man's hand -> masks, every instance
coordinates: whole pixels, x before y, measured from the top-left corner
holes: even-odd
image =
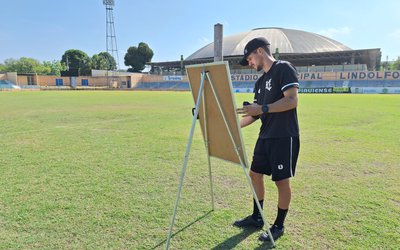
[[[243,106],[242,108],[238,108],[237,111],[238,114],[243,114],[243,117],[252,116],[257,116],[262,114],[262,106],[254,103],[252,104]]]

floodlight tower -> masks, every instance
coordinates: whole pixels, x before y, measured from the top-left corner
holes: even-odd
[[[106,7],[106,50],[109,54],[113,56],[116,61],[116,66],[118,70],[119,68],[119,59],[117,45],[115,29],[114,23],[113,8],[115,4],[115,0],[103,0],[103,3]]]

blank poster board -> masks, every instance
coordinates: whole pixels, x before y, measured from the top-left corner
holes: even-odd
[[[245,149],[243,143],[239,122],[236,112],[236,108],[228,64],[227,62],[217,62],[211,63],[185,66],[187,73],[194,101],[196,103],[201,83],[201,75],[203,70],[207,72],[210,80],[206,76],[204,79],[204,85],[203,94],[199,109],[199,118],[204,140],[208,139],[209,155],[238,164],[247,164]],[[217,97],[226,119],[228,126],[225,123],[221,112],[217,102]],[[210,81],[214,85],[215,96],[211,88]],[[229,130],[233,138],[233,143],[228,131]],[[237,154],[235,148],[239,149]]]

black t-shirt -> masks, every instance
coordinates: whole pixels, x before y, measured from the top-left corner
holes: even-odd
[[[297,72],[294,66],[288,62],[278,60],[273,63],[269,71],[263,74],[256,82],[254,90],[254,102],[260,105],[273,103],[284,97],[283,92],[294,87],[299,88],[299,85],[297,76]],[[263,139],[270,138],[295,137],[299,136],[299,131],[296,108],[284,112],[270,113],[264,114],[260,116],[262,123],[262,125],[260,129],[259,138]]]

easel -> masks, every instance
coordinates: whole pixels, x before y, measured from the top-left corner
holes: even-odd
[[[226,112],[221,104],[221,99],[210,76],[210,72],[206,70],[206,66],[222,65],[221,63],[210,63],[212,64],[203,64],[202,67],[200,79],[200,85],[197,94],[196,104],[191,127],[183,165],[180,177],[179,186],[170,226],[166,244],[166,249],[169,249],[170,240],[172,236],[172,231],[183,185],[184,176],[186,171],[190,149],[192,141],[197,118],[202,104],[202,115],[204,116],[199,118],[203,120],[203,131],[204,141],[207,153],[209,171],[211,194],[211,201],[212,211],[214,211],[214,200],[212,176],[210,156],[210,144],[208,136],[207,115],[206,108],[205,95],[204,91],[206,82],[208,82],[212,95],[213,99],[217,104],[219,113],[223,120],[223,124],[225,125],[231,141],[234,146],[234,151],[239,161],[237,163],[241,165],[252,193],[262,217],[264,224],[269,225],[268,224],[265,218],[253,186],[249,175],[247,171],[249,165],[243,144],[241,138],[240,130],[239,130],[241,146],[236,144],[238,144],[235,140],[230,126],[228,121]],[[268,226],[267,232],[273,246],[276,246]],[[229,78],[230,89],[232,95],[232,87]],[[222,64],[226,65],[227,71],[229,69],[224,61]],[[193,65],[193,67],[198,67],[201,65]],[[232,99],[233,107],[236,107],[233,101]],[[235,113],[236,123],[238,122],[237,118]],[[192,87],[192,93],[195,94],[194,90]],[[230,77],[228,73],[228,78]]]

